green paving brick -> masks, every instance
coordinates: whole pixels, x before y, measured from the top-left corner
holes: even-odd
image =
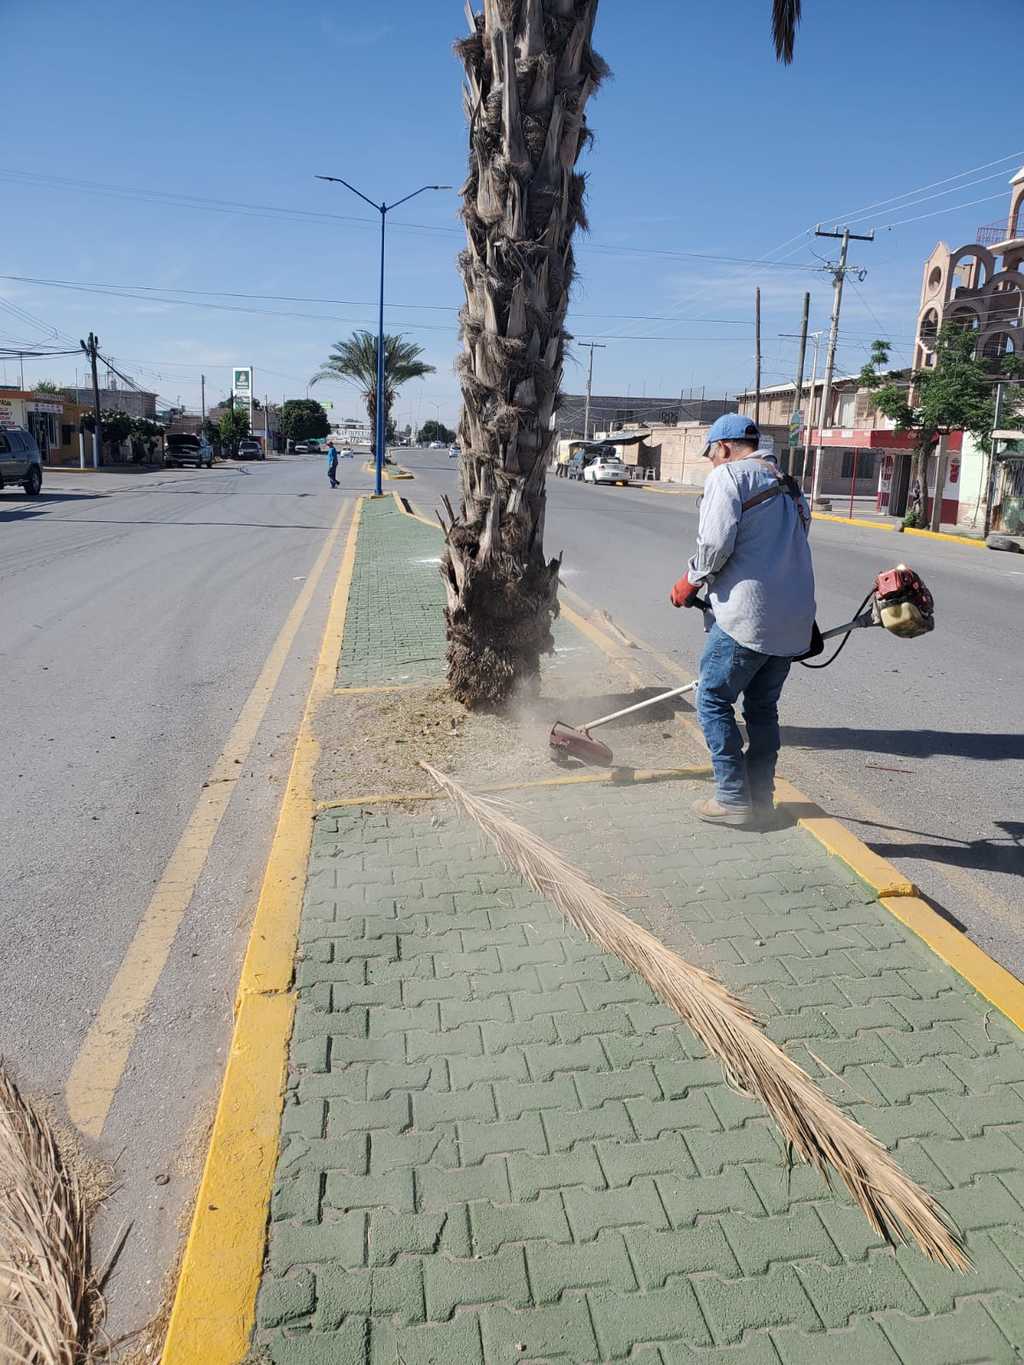
[[[379,1175],[354,1176],[332,1170],[326,1173],[324,1206],[333,1210],[344,1211],[357,1209],[388,1208],[398,1211],[412,1212],[414,1205],[413,1175],[411,1169],[399,1169]]]
[[[409,1006],[394,1008],[377,1008],[371,1011],[369,1022],[369,1032],[371,1037],[382,1037],[392,1033],[400,1033],[410,1029],[432,1031],[435,1035],[440,1027],[440,1007],[437,1001],[426,1001],[417,1006]]]
[[[575,1074],[576,1085],[584,1105],[590,1107],[602,1106],[606,1101],[635,1098],[658,1099],[662,1093],[654,1068],[648,1064],[641,1064],[621,1070],[608,1072],[579,1072]]]
[[[951,1313],[959,1300],[965,1297],[965,1276],[957,1272],[948,1270],[928,1260],[914,1248],[899,1248],[895,1254],[897,1262],[916,1293],[932,1314]],[[1000,1244],[1000,1230],[990,1234],[976,1234],[971,1237],[969,1248],[974,1268],[969,1274],[970,1295],[975,1296],[1004,1292],[1017,1296],[1024,1307],[1024,1281],[1019,1271],[1003,1253]]]
[[[649,1227],[634,1227],[627,1229],[624,1236],[643,1289],[659,1289],[671,1276],[713,1271],[730,1278],[741,1273],[720,1221],[707,1219],[690,1228],[672,1231],[659,1231]]]
[[[904,1365],[915,1365],[920,1362],[930,1365],[1019,1365],[1020,1357],[985,1311],[980,1302],[962,1304],[957,1312],[936,1317],[906,1318],[896,1315],[887,1315],[880,1325]]]
[[[367,1068],[366,1097],[371,1100],[389,1098],[395,1091],[424,1091],[432,1082],[432,1068],[430,1064],[384,1063],[373,1063]]]
[[[777,1328],[771,1335],[783,1365],[826,1365],[826,1361],[847,1362],[851,1365],[903,1365],[878,1324],[861,1319],[848,1330],[830,1332],[827,1336],[821,1332],[803,1332],[796,1329]]]
[[[375,1211],[370,1214],[368,1238],[368,1255],[370,1266],[390,1265],[400,1254],[431,1254],[437,1249],[448,1218],[448,1211],[413,1214],[398,1214],[387,1211]]]
[[[652,1141],[600,1142],[595,1146],[610,1187],[626,1185],[637,1175],[668,1175],[688,1179],[698,1173],[681,1134],[668,1133]]]
[[[474,1313],[461,1313],[450,1322],[399,1328],[389,1323],[374,1323],[371,1338],[371,1365],[484,1365],[478,1316]]]
[[[926,1152],[954,1185],[961,1185],[981,1174],[1016,1171],[1022,1166],[1022,1155],[1005,1134],[997,1130],[991,1130],[982,1139],[961,1139],[953,1141],[930,1139],[921,1144]]]
[[[417,1189],[421,1208],[425,1210],[441,1210],[477,1199],[487,1199],[496,1202],[506,1202],[510,1199],[509,1176],[505,1161],[500,1158],[491,1158],[475,1168],[444,1170],[429,1165],[416,1172]]]
[[[553,1016],[541,1013],[526,1019],[519,1018],[509,1023],[497,1023],[485,1022],[482,1026],[484,1050],[489,1053],[500,1053],[509,1047],[542,1044],[554,1044],[557,1040],[557,1032]]]
[[[742,1167],[727,1168],[722,1175],[701,1176],[698,1180],[674,1174],[658,1175],[656,1183],[663,1203],[673,1226],[684,1227],[693,1224],[698,1216],[740,1211],[756,1216],[764,1213],[764,1206],[756,1188]]]
[[[411,975],[402,980],[402,996],[405,1004],[415,1006],[426,1000],[468,1000],[470,995],[469,981],[464,977],[439,978]]]
[[[741,1345],[693,1350],[682,1342],[661,1342],[660,1347],[659,1365],[780,1365],[780,1357],[769,1335],[765,1333],[748,1333]],[[825,1365],[824,1361],[817,1365]]]
[[[332,1100],[328,1102],[327,1135],[334,1136],[349,1132],[382,1128],[399,1129],[409,1124],[411,1111],[409,1093],[394,1093],[382,1099],[364,1101]]]
[[[686,1129],[700,1128],[715,1132],[722,1127],[704,1091],[694,1089],[684,1099],[651,1101],[643,1098],[625,1101],[626,1107],[640,1137],[647,1139],[657,1138],[663,1133]]]
[[[587,1295],[601,1353],[600,1360],[626,1356],[640,1343],[672,1339],[691,1347],[712,1344],[708,1328],[690,1282],[681,1278],[665,1289],[633,1294],[610,1291],[592,1290]]]
[[[556,1193],[544,1193],[534,1200],[521,1204],[501,1205],[478,1201],[469,1206],[469,1212],[475,1253],[486,1256],[494,1255],[504,1244],[540,1240],[557,1243],[567,1243],[573,1239],[560,1195]]]
[[[739,1341],[748,1329],[796,1325],[810,1331],[819,1326],[819,1318],[793,1267],[774,1264],[766,1275],[725,1281],[717,1276],[700,1277],[693,1282],[702,1309],[716,1341],[722,1343]]]
[[[483,1055],[483,1046],[479,1024],[466,1024],[456,1029],[440,1032],[421,1030],[410,1030],[405,1036],[406,1054],[409,1061],[414,1061],[439,1057],[473,1057]]]
[[[279,1170],[271,1201],[271,1220],[276,1221],[287,1219],[310,1223],[315,1222],[319,1218],[321,1173],[312,1162],[288,1177]]]
[[[373,1176],[380,1176],[405,1168],[412,1168],[432,1162],[436,1165],[450,1167],[458,1165],[458,1147],[456,1135],[456,1127],[453,1123],[444,1128],[439,1127],[423,1132],[406,1131],[398,1134],[383,1131],[375,1132],[371,1138],[369,1171]]]
[[[598,1235],[602,1230],[639,1225],[663,1229],[668,1227],[668,1219],[653,1179],[645,1177],[636,1179],[627,1187],[597,1192],[580,1189],[566,1189],[563,1195],[565,1206],[576,1241],[587,1241]]]
[[[339,1218],[327,1218],[324,1222],[311,1225],[284,1222],[273,1224],[269,1240],[269,1265],[274,1272],[281,1274],[298,1265],[322,1262],[335,1262],[346,1267],[362,1266],[364,1256],[366,1214],[359,1212]]]
[[[516,1118],[529,1111],[541,1111],[556,1110],[572,1111],[581,1108],[573,1076],[561,1074],[551,1080],[525,1083],[497,1082],[494,1087],[496,1103],[502,1118]]]
[[[467,1023],[481,1023],[510,1024],[512,1020],[511,1004],[507,998],[500,996],[493,996],[484,1000],[446,1001],[441,1003],[441,1028],[451,1029]]]
[[[881,1106],[855,1103],[847,1106],[850,1116],[869,1130],[885,1146],[893,1149],[903,1138],[956,1138],[960,1135],[931,1095],[914,1097],[906,1103]]]
[[[261,1327],[277,1327],[305,1317],[312,1313],[316,1300],[316,1284],[312,1272],[307,1269],[299,1269],[284,1277],[266,1276],[259,1292],[257,1304],[257,1321]]]
[[[549,1080],[561,1072],[573,1072],[579,1070],[608,1070],[608,1062],[599,1040],[594,1037],[586,1037],[576,1044],[529,1045],[524,1049],[532,1080]]]
[[[606,1139],[630,1140],[634,1135],[634,1129],[625,1105],[619,1101],[609,1101],[599,1106],[575,1111],[565,1110],[554,1110],[544,1114],[544,1125],[552,1150],[563,1150],[573,1147],[576,1143]]]
[[[260,1345],[268,1352],[272,1365],[365,1365],[368,1323],[365,1317],[351,1317],[337,1332],[305,1332],[300,1335],[281,1329],[272,1329],[260,1335]],[[268,1357],[256,1357],[257,1365],[261,1365]]]
[[[527,1243],[525,1249],[531,1290],[535,1301],[542,1304],[558,1301],[565,1292],[604,1287],[631,1290],[638,1286],[621,1233],[605,1232],[591,1243],[566,1247]]]
[[[492,1256],[466,1260],[450,1260],[443,1256],[435,1256],[425,1263],[424,1274],[428,1319],[441,1320],[449,1318],[457,1306],[500,1302],[510,1306],[526,1307],[530,1302],[530,1291],[523,1248],[515,1246],[506,1246]]]
[[[701,1174],[716,1175],[730,1164],[781,1161],[783,1155],[780,1138],[767,1120],[752,1119],[744,1128],[715,1133],[693,1129],[686,1131],[686,1141],[689,1150]]]
[[[494,1096],[490,1086],[481,1082],[468,1089],[453,1092],[429,1091],[414,1095],[412,1099],[413,1125],[418,1129],[430,1130],[441,1124],[453,1123],[463,1120],[492,1120],[497,1118]]]
[[[1024,1131],[1024,1098],[1008,1086],[1003,1086],[986,1095],[937,1095],[933,1097],[935,1106],[949,1122],[952,1127],[965,1137],[981,1137],[987,1128],[1003,1125],[1015,1125],[1018,1132]]]
[[[544,1126],[536,1113],[527,1113],[516,1119],[504,1119],[496,1123],[459,1122],[458,1129],[461,1160],[464,1165],[473,1165],[490,1155],[499,1153],[528,1152],[543,1154],[549,1150]]]
[[[574,1186],[586,1186],[593,1190],[603,1190],[605,1182],[601,1166],[592,1147],[583,1144],[569,1152],[546,1156],[532,1156],[520,1153],[508,1157],[508,1176],[514,1196],[517,1200],[532,1199],[542,1191],[563,1189],[567,1191]]]
[[[722,1215],[721,1224],[745,1276],[765,1274],[772,1263],[813,1259],[828,1265],[837,1265],[841,1258],[815,1206],[802,1205],[782,1215],[754,1218],[740,1214]]]
[[[465,1089],[483,1083],[490,1083],[504,1080],[525,1081],[529,1079],[530,1074],[524,1049],[511,1047],[497,1054],[485,1054],[479,1057],[452,1057],[450,1064],[453,1089]]]
[[[316,1282],[317,1292],[316,1312],[313,1321],[314,1328],[321,1331],[334,1331],[343,1326],[345,1319],[354,1314],[395,1317],[405,1323],[423,1322],[424,1318],[423,1272],[421,1262],[407,1257],[394,1265],[363,1270],[348,1270],[330,1265],[317,1268]]]
[[[596,1010],[585,1010],[577,1008],[571,1013],[555,1015],[555,1022],[560,1041],[570,1043],[577,1042],[586,1035],[619,1032],[631,1033],[633,1030],[629,1015],[624,1007],[617,1006],[609,1006]]]
[[[480,1315],[486,1365],[519,1365],[521,1361],[560,1360],[567,1362],[582,1362],[595,1359],[597,1347],[586,1302],[569,1300],[558,1306],[515,1312],[500,1306],[484,1308]]]
[[[845,1264],[833,1269],[813,1263],[797,1266],[797,1273],[822,1322],[829,1328],[846,1326],[854,1316],[891,1310],[910,1315],[921,1314],[925,1306],[898,1262],[890,1255],[883,1253],[870,1256],[866,1261],[853,1265]]]

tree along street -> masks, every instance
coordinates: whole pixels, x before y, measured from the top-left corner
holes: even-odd
[[[42,496],[29,502],[20,489],[0,495],[0,569],[5,585],[5,733],[0,755],[0,780],[8,813],[0,918],[0,992],[5,1000],[4,1057],[28,1095],[50,1097],[59,1112],[71,1068],[217,758],[316,562],[339,513],[352,503],[351,490],[330,491],[319,456],[212,470],[48,475]],[[340,556],[341,539],[312,596],[245,761],[162,976],[137,1025],[137,1036],[95,1152],[115,1166],[116,1189],[103,1208],[96,1231],[97,1262],[103,1262],[118,1231],[130,1222],[129,1242],[108,1288],[110,1334],[139,1327],[155,1313],[179,1243],[179,1217],[190,1199],[223,1068],[234,988]],[[364,491],[368,482],[348,466],[344,474]]]
[[[878,852],[893,861],[984,948],[1018,975],[1024,975],[1021,875],[1024,870],[1024,727],[1013,704],[1024,663],[1024,645],[1009,624],[1019,617],[1024,568],[1016,556],[818,521],[811,530],[821,628],[849,620],[879,571],[905,560],[920,572],[936,596],[936,630],[922,639],[904,642],[879,630],[855,634],[834,666],[816,673],[795,666],[782,702],[783,746],[779,770]],[[545,543],[549,556],[564,550],[562,581],[594,606],[606,609],[617,623],[695,672],[703,641],[699,614],[674,611],[667,594],[693,551],[697,525],[696,499],[549,479]],[[456,464],[427,451],[402,453],[417,481],[402,489],[429,516],[445,492],[456,501]],[[628,728],[621,729],[616,752],[628,750]]]

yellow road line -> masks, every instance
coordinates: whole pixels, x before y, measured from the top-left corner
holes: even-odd
[[[169,1324],[161,1365],[238,1365],[248,1352],[264,1255],[267,1215],[279,1148],[279,1128],[287,1054],[295,1008],[292,975],[314,816],[313,781],[319,749],[313,730],[314,713],[330,692],[339,659],[363,500],[355,508],[318,661],[300,728],[288,783],[266,869],[238,990],[235,1027],[219,1103]]]
[[[553,778],[477,786],[473,789],[480,793],[500,793],[574,785],[609,783],[613,785],[640,785],[681,780],[703,780],[712,774],[711,765],[696,765],[691,767],[668,769],[637,769],[615,768],[599,773],[575,773]],[[418,802],[448,799],[445,792],[439,791],[428,791],[377,793],[354,797],[330,799],[317,802],[317,811],[324,811],[337,808],[408,801]]]
[[[149,901],[121,963],[72,1065],[65,1091],[69,1114],[80,1129],[94,1139],[100,1136],[147,1007],[158,982],[224,816],[299,629],[337,540],[347,508],[342,507],[305,583],[287,617],[217,761],[211,769],[195,807]]]

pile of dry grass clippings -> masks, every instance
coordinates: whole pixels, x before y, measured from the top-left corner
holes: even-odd
[[[78,1177],[64,1164],[50,1125],[20,1093],[13,1082],[0,1067],[0,1363],[6,1365],[80,1365],[86,1356],[88,1332],[98,1304],[89,1276],[89,1244],[86,1212]]]

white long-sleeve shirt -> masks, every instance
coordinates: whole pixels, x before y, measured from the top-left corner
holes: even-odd
[[[816,609],[813,568],[807,536],[811,514],[802,495],[798,501],[784,491],[743,512],[743,503],[777,483],[773,454],[760,450],[747,458],[718,465],[708,477],[700,510],[697,550],[689,565],[689,581],[707,583],[717,625],[740,644],[759,653],[793,658],[809,648]]]

